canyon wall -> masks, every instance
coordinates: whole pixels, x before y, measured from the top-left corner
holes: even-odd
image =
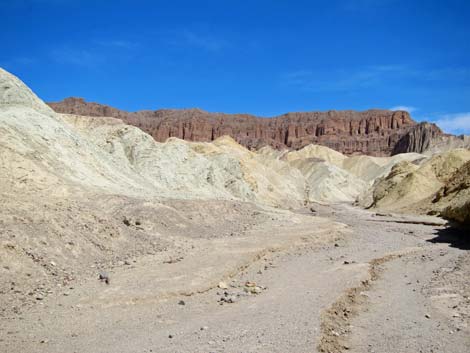
[[[109,106],[87,102],[81,98],[67,98],[59,103],[48,103],[56,112],[92,116],[109,116],[121,119],[127,123],[138,127],[151,135],[158,141],[162,142],[171,137],[192,141],[211,141],[223,135],[229,135],[241,144],[251,149],[269,145],[278,149],[286,148],[298,149],[312,143],[326,146],[345,154],[365,154],[377,156],[388,156],[397,150],[397,143],[402,140],[416,124],[406,111],[370,110],[360,112],[348,110],[344,111],[312,112],[289,113],[271,118],[262,118],[247,114],[233,114],[211,113],[198,109],[166,109],[151,111],[126,112]],[[401,145],[399,150],[414,149]],[[443,134],[438,128],[433,134]]]

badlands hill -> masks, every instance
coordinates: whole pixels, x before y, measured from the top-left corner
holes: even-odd
[[[434,210],[433,213],[442,213],[445,203],[436,204],[436,200],[445,194],[451,199],[458,197],[462,199],[466,196],[460,195],[460,191],[465,188],[465,168],[460,170],[470,159],[470,149],[456,149],[435,155],[418,163],[413,163],[409,161],[403,161],[393,166],[389,174],[377,179],[370,190],[366,192],[371,196],[372,200],[370,204],[366,203],[362,205],[388,210],[407,212],[424,212]],[[447,189],[455,191],[446,193]],[[458,218],[461,222],[465,217]]]
[[[172,137],[161,143],[140,129],[115,118],[91,117],[55,113],[14,76],[2,70],[1,75],[2,152],[4,179],[22,188],[57,194],[89,191],[125,195],[129,197],[154,197],[160,199],[202,199],[235,200],[279,207],[297,207],[310,202],[352,202],[358,198],[368,207],[399,209],[418,201],[418,197],[426,198],[435,193],[468,158],[468,150],[455,150],[431,157],[415,153],[398,154],[392,157],[348,156],[324,146],[308,145],[296,151],[276,151],[268,147],[255,151],[247,149],[228,136],[216,137],[222,130],[212,135],[213,142],[190,142]],[[271,120],[260,120],[264,124],[284,125],[284,121],[300,121],[306,116],[310,122],[342,121],[345,130],[332,129],[339,137],[354,130],[359,134],[375,131],[384,136],[383,128],[399,130],[407,126],[416,126],[406,113],[369,111],[364,113],[325,113],[329,118],[325,120],[323,113],[293,114]],[[90,114],[112,114],[128,119],[127,113],[78,101],[79,110],[85,106]],[[173,121],[166,118],[167,111],[132,113],[136,124],[140,116],[153,117],[168,126]],[[228,126],[234,117],[211,114],[212,120]],[[181,128],[186,138],[184,119],[170,128]],[[202,112],[188,111],[186,116],[191,121]],[[429,125],[433,137],[440,135],[440,130],[433,125]],[[233,121],[259,121],[249,116],[239,117]],[[403,135],[416,145],[417,134]],[[77,100],[69,101],[66,106],[76,107]],[[344,116],[352,121],[345,125]],[[178,117],[177,111],[172,111],[171,116]],[[379,119],[375,114],[386,114]],[[417,125],[424,132],[429,131]],[[421,142],[418,149],[424,148]]]
[[[160,144],[139,129],[114,118],[93,118],[56,114],[16,77],[0,69],[0,199],[2,210],[0,221],[0,268],[2,279],[0,286],[0,315],[19,313],[25,306],[43,299],[50,289],[69,285],[82,277],[95,276],[97,269],[108,268],[137,257],[161,254],[160,262],[180,258],[182,253],[199,249],[190,239],[228,237],[232,234],[239,234],[268,222],[297,222],[303,217],[290,215],[263,205],[299,207],[302,203],[304,186],[300,172],[290,171],[283,175],[286,163],[273,161],[271,167],[257,160],[257,156],[229,139],[222,139],[211,145],[190,143],[175,139]],[[292,172],[292,183],[284,183]]]
[[[125,124],[120,119],[56,114],[15,77],[2,70],[2,152],[7,180],[21,185],[24,189],[47,190],[52,194],[88,190],[139,197],[155,197],[161,199],[214,199],[250,201],[275,206],[293,206],[312,201],[352,201],[362,185],[362,180],[355,185],[353,194],[345,199],[331,192],[311,193],[318,187],[318,178],[310,178],[318,173],[327,177],[336,175],[334,185],[349,188],[345,180],[350,176],[356,178],[341,164],[349,158],[326,147],[308,146],[299,151],[276,153],[250,151],[229,137],[220,137],[212,143],[200,142],[189,142],[170,137],[165,143],[160,143],[138,128]]]
[[[390,157],[348,156],[324,146],[310,145],[295,151],[265,147],[255,151],[247,149],[228,136],[222,136],[211,142],[190,142],[171,137],[162,143],[140,129],[113,117],[89,117],[56,113],[17,78],[4,70],[0,70],[0,198],[2,205],[0,261],[8,264],[10,279],[19,278],[26,284],[36,278],[55,276],[63,281],[91,261],[114,261],[142,252],[156,252],[171,245],[172,239],[161,234],[186,232],[221,235],[250,227],[253,217],[257,224],[273,219],[296,219],[281,210],[299,208],[314,203],[327,204],[359,200],[364,206],[381,209],[441,214],[459,221],[468,221],[468,150],[459,149],[429,156],[416,153],[405,153]],[[222,212],[226,216],[221,220],[216,216]],[[53,264],[63,264],[60,272]],[[405,114],[399,117],[408,121]]]
[[[468,161],[455,171],[455,172],[451,177],[447,179],[445,183],[432,199],[432,203],[437,205],[436,209],[438,209],[443,216],[457,221],[463,223],[470,224],[470,161]]]

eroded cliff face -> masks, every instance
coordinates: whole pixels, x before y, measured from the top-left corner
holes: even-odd
[[[433,141],[438,137],[443,135],[442,131],[437,125],[430,123],[424,122],[416,125],[411,128],[407,133],[403,135],[394,147],[393,154],[405,153],[412,152],[422,153],[429,149],[432,145]]]
[[[286,148],[298,149],[312,143],[326,146],[345,154],[365,154],[379,156],[391,155],[400,139],[416,124],[405,111],[371,110],[362,112],[352,111],[336,111],[291,113],[268,119],[245,114],[233,114],[211,113],[196,109],[127,112],[100,104],[87,102],[80,98],[67,98],[60,102],[49,104],[56,112],[92,116],[108,116],[115,117],[140,128],[151,135],[158,141],[165,141],[169,136],[192,141],[211,141],[223,135],[229,135],[241,144],[249,148],[258,148],[265,145],[269,145],[275,148]]]
[[[407,133],[402,136],[393,149],[392,154],[408,153],[409,152],[422,153],[430,155],[447,151],[458,148],[470,149],[470,136],[461,135],[457,136],[445,133],[435,124],[426,122],[422,122],[411,127]]]

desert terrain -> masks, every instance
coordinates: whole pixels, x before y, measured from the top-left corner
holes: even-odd
[[[470,151],[464,140],[438,134],[419,148],[409,148],[422,127],[396,125],[401,135],[392,137],[408,153],[390,153],[395,148],[378,141],[370,154],[358,154],[364,135],[347,155],[304,138],[288,144],[240,144],[236,135],[189,141],[171,136],[163,142],[118,116],[88,116],[55,112],[31,91],[20,79],[0,68],[0,277],[0,352],[444,352],[468,352],[470,348],[470,243],[468,228],[470,221]]]

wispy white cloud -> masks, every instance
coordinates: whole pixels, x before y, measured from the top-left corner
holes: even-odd
[[[380,9],[394,4],[398,0],[340,0],[339,5],[340,3],[340,8],[347,11],[358,12],[368,11]]]
[[[19,67],[25,67],[30,66],[36,63],[36,58],[30,57],[15,57],[17,58],[12,58],[4,61],[0,61],[0,67],[3,67],[8,70],[14,70]]]
[[[448,114],[444,115],[433,121],[435,123],[443,130],[448,133],[457,134],[470,134],[470,112],[462,112],[464,113]]]
[[[96,40],[91,40],[85,44],[75,45],[65,45],[51,50],[49,54],[52,59],[58,63],[91,68],[99,66],[109,61],[109,59],[118,51],[120,54],[119,58],[124,58],[135,49],[138,44],[126,40],[116,39],[94,39]]]
[[[173,47],[185,49],[188,48],[192,49],[196,48],[208,52],[220,52],[230,47],[230,42],[225,39],[206,31],[186,30],[178,30],[163,32],[159,34],[160,40],[162,40]]]
[[[304,69],[285,73],[280,76],[281,84],[309,91],[321,92],[330,91],[349,91],[377,87],[382,85],[393,84],[397,85],[406,82],[412,82],[423,86],[445,80],[455,82],[459,82],[467,84],[470,80],[470,68],[462,67],[448,67],[429,69],[418,68],[406,65],[392,64],[386,65],[365,66],[361,68],[336,70],[326,70],[320,71],[316,70]]]
[[[61,64],[69,64],[77,66],[88,67],[95,67],[105,62],[105,56],[101,53],[97,51],[93,50],[77,48],[64,47],[58,48],[51,51],[50,55],[52,59]]]
[[[415,107],[411,106],[399,105],[400,106],[395,106],[390,108],[390,110],[395,111],[408,111],[406,112],[411,113],[417,110],[419,110]]]
[[[446,67],[442,68],[437,68],[430,70],[424,70],[416,71],[416,74],[423,78],[424,80],[431,81],[438,81],[443,79],[455,81],[468,82],[470,79],[470,68],[466,67]]]
[[[306,86],[313,80],[315,75],[312,71],[308,70],[299,70],[297,71],[288,72],[284,74],[283,74],[281,78],[283,82],[289,85],[298,86]]]
[[[198,34],[194,32],[187,31],[183,33],[186,41],[189,45],[210,51],[215,51],[213,52],[219,51],[227,47],[228,43],[226,40],[209,35],[204,35]]]
[[[390,79],[397,79],[409,74],[410,69],[401,65],[377,65],[375,66],[370,66],[354,70],[339,70],[327,72],[323,71],[302,70],[285,73],[281,78],[282,83],[289,86],[294,86],[303,90],[320,92],[321,91],[346,91],[372,87],[382,83]]]
[[[107,47],[126,49],[131,49],[137,46],[138,43],[125,40],[117,39],[106,39],[102,40],[96,40],[93,42],[100,46]]]

